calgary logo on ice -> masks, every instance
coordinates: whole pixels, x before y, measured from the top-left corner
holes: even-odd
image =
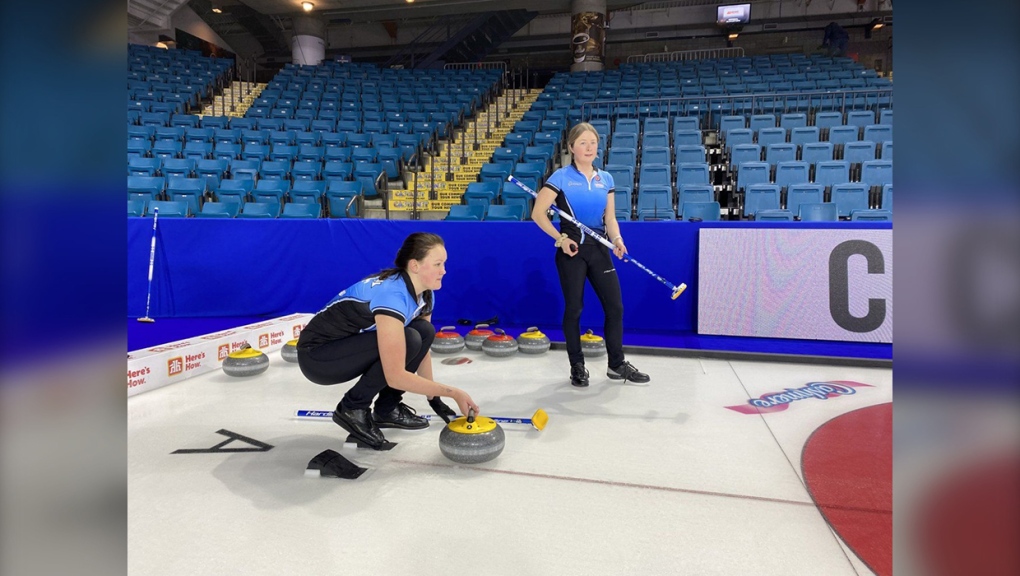
[[[871,387],[870,385],[853,381],[829,381],[825,382],[812,382],[801,388],[787,388],[779,392],[772,392],[764,394],[758,398],[749,399],[746,404],[731,406],[726,406],[726,408],[745,414],[773,413],[786,410],[791,402],[812,398],[822,400],[855,394],[858,387]]]

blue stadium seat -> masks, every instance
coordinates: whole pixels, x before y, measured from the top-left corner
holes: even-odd
[[[484,220],[489,221],[520,221],[524,220],[524,206],[519,205],[495,205],[489,206],[485,214]]]
[[[673,206],[671,188],[667,185],[658,185],[646,184],[642,182],[638,193],[636,209],[638,220],[676,220],[676,214]]]
[[[697,116],[678,116],[673,118],[672,132],[676,132],[677,130],[700,131],[699,120]]]
[[[859,139],[857,126],[834,126],[829,128],[828,139],[834,146],[840,147],[847,144],[849,142],[857,142]]]
[[[850,163],[844,160],[837,160],[835,161],[828,161],[818,162],[815,167],[814,183],[827,187],[850,182]]]
[[[790,222],[794,221],[795,216],[791,211],[782,209],[759,209],[755,214],[754,220],[759,221],[783,221]]]
[[[614,212],[618,221],[627,221],[631,220],[632,204],[633,192],[631,184],[624,184],[616,183],[614,190]]]
[[[670,151],[668,147],[642,147],[641,158],[642,167],[646,165],[657,165],[669,167],[671,165],[670,158]],[[704,157],[703,159],[699,161],[704,161]]]
[[[826,130],[843,125],[842,113],[830,111],[831,112],[820,112],[816,113],[814,123],[815,126],[821,129]]]
[[[700,163],[706,161],[706,150],[704,146],[699,146],[683,145],[675,147],[675,161],[677,164],[684,163]]]
[[[846,115],[846,125],[860,128],[864,128],[866,126],[875,124],[875,112],[868,110],[849,110]]]
[[[145,217],[148,201],[142,198],[128,198],[127,203],[127,215],[130,217]]]
[[[676,166],[677,173],[676,182],[677,186],[684,184],[709,184],[709,167],[707,163],[683,163]]]
[[[720,118],[719,125],[719,131],[724,137],[724,139],[728,138],[728,134],[731,130],[747,128],[746,119],[744,116],[730,115],[725,115]]]
[[[200,160],[196,163],[195,170],[195,175],[201,178],[205,178],[207,183],[207,188],[211,190],[217,187],[222,179],[225,178],[229,165],[228,161],[220,159],[208,160]]]
[[[640,134],[640,121],[636,118],[618,118],[615,124],[614,135],[629,132],[635,134]]]
[[[363,198],[363,183],[359,181],[351,181],[329,180],[327,186],[326,195],[330,218],[349,218],[358,216],[360,199]]]
[[[302,180],[318,180],[321,174],[322,164],[321,162],[302,160],[298,160],[293,163],[291,170],[291,174],[292,178],[295,183]]]
[[[159,173],[162,166],[162,160],[159,158],[131,158],[128,164],[128,174],[134,176],[141,176],[154,177]]]
[[[880,205],[881,209],[891,212],[893,211],[893,184],[890,183],[883,186]]]
[[[843,152],[843,159],[853,164],[860,164],[867,161],[876,159],[876,144],[872,141],[855,141],[853,142],[848,142],[844,145]]]
[[[673,142],[674,146],[689,145],[701,146],[703,144],[702,137],[700,130],[678,129],[673,131]]]
[[[232,201],[238,204],[242,204],[248,200],[254,188],[254,179],[228,179],[221,181],[219,185],[214,191],[214,196],[219,202]]]
[[[747,217],[753,217],[758,210],[776,210],[780,209],[780,186],[773,184],[754,184],[746,187],[744,193],[744,204],[742,216]]]
[[[774,128],[763,128],[758,133],[757,143],[764,148],[773,144],[781,144],[787,142],[787,130],[784,128],[772,127]]]
[[[468,184],[463,197],[466,204],[479,204],[487,207],[495,203],[498,198],[501,187],[501,183],[493,180],[482,182],[473,182]]]
[[[279,206],[266,202],[248,202],[243,205],[237,218],[276,218],[279,213]]]
[[[635,133],[624,132],[622,133],[613,133],[611,143],[611,149],[621,148],[620,149],[638,149],[638,135]]]
[[[754,132],[749,129],[738,128],[729,130],[726,134],[725,142],[725,146],[728,152],[734,146],[742,144],[749,144],[754,142]]]
[[[862,163],[860,181],[872,187],[881,187],[887,184],[892,184],[892,173],[893,167],[891,161],[883,160],[871,160]]]
[[[740,169],[737,171],[736,190],[745,190],[749,185],[770,183],[770,165],[766,162],[745,162],[740,165]]]
[[[689,221],[693,220],[710,221],[716,221],[720,220],[720,206],[718,202],[699,202],[695,203],[687,203],[683,204],[682,209],[683,219]]]
[[[792,143],[776,143],[774,144],[769,144],[766,149],[766,156],[765,161],[774,167],[780,162],[789,162],[796,161],[797,151],[797,146]]]
[[[153,200],[148,202],[148,208],[146,216],[155,216],[157,211],[160,218],[172,218],[187,217],[189,214],[188,203],[179,201],[163,201]]]
[[[799,209],[801,204],[810,203],[822,203],[824,200],[824,195],[825,187],[819,184],[795,184],[788,187],[786,203],[786,209],[793,214],[799,214]]]
[[[833,160],[834,148],[833,144],[829,142],[812,142],[803,145],[801,151],[801,159],[805,162],[812,166],[820,162]]]
[[[790,142],[803,148],[804,145],[811,143],[818,143],[820,140],[820,132],[818,127],[808,127],[797,127],[790,130]]]
[[[807,116],[803,113],[786,113],[781,115],[780,122],[780,127],[782,127],[792,131],[798,128],[802,128],[807,126]]]
[[[785,188],[793,184],[809,183],[809,165],[801,161],[785,161],[777,163],[775,174],[775,183],[781,187]]]
[[[313,203],[288,203],[283,206],[283,211],[279,218],[321,218],[321,205]]]
[[[869,209],[867,210],[855,210],[851,213],[850,220],[853,221],[874,221],[891,222],[893,218],[892,211],[881,209]]]
[[[738,170],[741,164],[745,162],[757,162],[761,161],[761,146],[757,144],[741,144],[733,147],[731,153],[731,167]]]
[[[705,184],[683,184],[678,187],[678,205],[682,206],[687,203],[711,202],[715,201],[715,194],[714,189],[711,185]]]
[[[240,211],[241,204],[234,201],[222,202],[208,201],[203,204],[201,211],[194,216],[198,218],[236,218]]]
[[[262,163],[259,172],[259,177],[264,180],[290,180],[290,175],[291,163],[287,161],[271,160]]]
[[[481,221],[485,214],[485,207],[477,204],[471,205],[457,205],[451,206],[447,216],[443,219],[450,221]]]
[[[848,218],[853,210],[867,210],[869,207],[869,191],[867,186],[861,183],[845,183],[832,186],[831,195],[831,202],[837,206],[837,213],[839,217]]]
[[[350,180],[353,178],[353,163],[336,160],[331,160],[326,162],[322,173],[322,177],[327,180],[331,179]]]
[[[800,205],[800,209],[798,215],[799,220],[804,221],[824,221],[833,222],[838,221],[837,206],[832,203],[827,202],[825,203],[804,203]]]
[[[756,114],[751,116],[748,128],[757,132],[766,128],[776,128],[776,119],[774,114]]]
[[[188,206],[188,214],[196,214],[201,208],[201,203],[204,198],[206,187],[206,180],[203,178],[191,178],[185,177],[171,176],[167,178],[166,195],[173,201],[185,202]]]
[[[325,191],[327,182],[319,180],[302,179],[294,181],[290,192],[292,202],[297,203],[310,203],[321,204]]]

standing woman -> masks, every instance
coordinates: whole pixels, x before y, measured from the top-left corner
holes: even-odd
[[[608,356],[608,378],[643,383],[650,381],[649,376],[640,372],[625,359],[622,347],[623,307],[619,280],[608,248],[586,235],[574,224],[561,218],[559,232],[546,214],[552,204],[597,232],[611,239],[614,254],[620,259],[627,252],[615,215],[613,178],[610,174],[593,166],[598,150],[599,135],[590,123],[579,123],[570,130],[567,141],[572,157],[572,165],[563,167],[552,174],[538,194],[531,217],[539,227],[555,240],[557,251],[555,260],[565,301],[563,328],[571,371],[570,384],[580,387],[589,386],[589,375],[585,367],[580,341],[580,318],[583,308],[584,285],[586,277],[601,302],[605,318],[604,332]]]
[[[435,337],[435,329],[431,322],[435,291],[441,287],[447,255],[442,238],[434,234],[417,232],[408,236],[395,257],[395,266],[364,279],[342,291],[311,319],[301,332],[297,346],[298,363],[303,375],[316,384],[331,385],[359,378],[343,397],[334,412],[333,420],[358,440],[378,450],[387,441],[379,428],[421,429],[428,426],[428,420],[419,416],[401,400],[405,391],[426,395],[432,408],[448,422],[454,413],[439,397],[453,398],[464,415],[472,408],[478,414],[479,408],[464,390],[433,381],[430,347]],[[374,399],[374,411],[369,411]]]

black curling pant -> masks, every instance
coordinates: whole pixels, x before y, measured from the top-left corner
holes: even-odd
[[[623,309],[621,289],[610,249],[587,237],[584,243],[578,245],[578,253],[572,257],[565,254],[557,247],[556,264],[565,302],[563,329],[569,361],[572,365],[584,361],[580,340],[580,319],[583,308],[584,286],[586,278],[601,302],[605,316],[604,335],[610,367],[618,367],[624,360],[622,345],[623,325]]]
[[[380,357],[377,332],[373,330],[306,349],[298,348],[298,363],[303,374],[315,384],[330,385],[345,382],[361,376],[352,388],[347,391],[342,400],[343,405],[350,409],[368,409],[376,395],[375,408],[376,413],[386,413],[398,406],[404,391],[387,386]],[[406,347],[406,367],[409,372],[415,373],[429,350],[435,336],[435,327],[425,319],[417,319],[404,328]]]

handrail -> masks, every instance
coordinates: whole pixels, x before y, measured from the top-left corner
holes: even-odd
[[[458,63],[448,63],[444,65],[444,69],[502,69],[505,73],[508,66],[505,61],[494,61],[492,62]]]
[[[794,92],[768,93],[750,93],[726,95],[642,98],[630,99],[588,101],[581,104],[581,119],[586,122],[597,114],[600,118],[604,116],[627,117],[631,116],[628,110],[620,108],[634,105],[634,117],[641,115],[638,109],[644,106],[659,106],[657,116],[677,116],[686,114],[690,105],[704,105],[697,113],[708,113],[710,120],[713,114],[717,113],[716,106],[726,103],[732,104],[739,102],[744,105],[742,112],[751,114],[775,112],[777,102],[782,101],[784,108],[799,109],[799,102],[806,97],[810,103],[813,98],[834,97],[839,100],[838,110],[844,112],[848,109],[858,108],[856,99],[863,96],[867,103],[869,96],[879,97],[888,96],[890,108],[892,106],[893,88],[876,88],[874,89],[850,89],[835,91],[821,90]],[[607,113],[600,113],[601,109],[608,109]],[[767,108],[763,105],[767,103],[772,104]],[[863,107],[871,107],[870,103]]]
[[[690,50],[633,55],[627,56],[627,63],[642,62],[680,61],[706,59],[744,57],[745,53],[743,47],[729,47],[725,48],[698,49]]]

